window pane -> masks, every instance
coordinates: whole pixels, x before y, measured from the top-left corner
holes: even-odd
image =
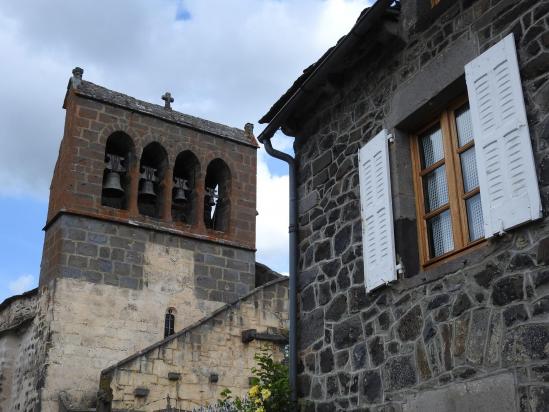
[[[442,133],[440,127],[436,126],[438,127],[432,129],[420,138],[421,153],[422,163],[422,170],[442,159],[444,155],[443,150],[443,146]]]
[[[469,233],[469,237],[470,241],[474,241],[484,236],[483,217],[481,203],[481,199],[480,194],[478,194],[466,200],[467,215],[468,219]]]
[[[455,112],[456,124],[457,131],[459,143],[459,147],[463,146],[472,140],[473,140],[473,135],[471,117],[470,113],[469,104],[460,109]]]
[[[434,210],[448,203],[448,190],[445,165],[443,165],[424,176],[424,186],[425,204],[426,212]]]
[[[476,164],[475,153],[475,147],[473,147],[460,154],[462,173],[463,177],[464,191],[466,193],[479,186],[478,177]]]
[[[429,253],[431,258],[437,257],[454,249],[452,229],[451,219],[449,210],[447,210],[427,221],[427,226],[429,241]]]

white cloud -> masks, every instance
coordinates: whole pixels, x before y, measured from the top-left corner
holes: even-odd
[[[103,0],[68,2],[64,0],[38,0],[34,1],[6,0],[0,3],[0,49],[7,58],[0,67],[0,89],[2,93],[0,108],[0,196],[31,196],[46,198],[64,124],[64,112],[61,107],[71,69],[78,65],[85,69],[84,78],[145,100],[161,103],[160,96],[169,89],[175,98],[174,109],[240,127],[261,117],[302,71],[351,28],[367,0],[184,0],[121,0],[115,1]],[[286,261],[287,223],[287,178],[272,175],[260,154],[258,168],[258,238],[259,258],[269,262],[274,255]],[[291,150],[292,138],[276,137],[272,143],[280,150]],[[191,19],[176,20],[186,10]]]
[[[289,194],[288,183],[289,179],[287,175],[279,176],[273,175],[269,170],[263,157],[268,155],[261,149],[258,153],[257,186],[257,206],[258,212],[257,221],[257,259],[275,270],[282,271],[287,271],[288,237],[289,209],[288,204]]]
[[[8,283],[8,288],[11,293],[15,295],[20,294],[29,290],[35,287],[36,282],[34,276],[27,274],[23,274]]]

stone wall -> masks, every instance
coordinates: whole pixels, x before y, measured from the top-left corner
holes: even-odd
[[[44,382],[43,375],[45,368],[45,357],[49,334],[48,329],[49,322],[48,315],[49,292],[45,290],[39,295],[35,289],[22,295],[9,298],[0,306],[0,321],[2,325],[0,329],[0,411],[7,412],[40,410],[40,391]]]
[[[255,287],[255,257],[252,251],[198,240],[138,227],[67,214],[63,214],[53,222],[47,232],[42,267],[41,284],[51,287],[54,293],[51,307],[52,319],[50,326],[51,342],[48,354],[47,377],[42,397],[42,407],[46,410],[55,410],[60,392],[66,392],[67,400],[72,404],[80,406],[92,406],[95,402],[99,372],[104,368],[164,338],[164,317],[168,308],[175,309],[175,330],[179,330],[206,316],[227,302],[231,302],[246,294]]]
[[[6,299],[4,302],[0,303],[0,333],[4,333],[13,328],[30,319],[35,318],[38,295],[38,291],[36,288],[21,295],[16,295]]]
[[[440,13],[427,18],[415,10],[420,1],[402,2],[401,30],[407,44],[377,50],[366,56],[354,56],[355,66],[346,73],[338,93],[317,102],[296,132],[300,206],[299,217],[300,241],[299,301],[300,307],[300,354],[299,395],[303,411],[346,411],[459,410],[458,404],[481,410],[483,405],[496,410],[544,411],[549,409],[548,362],[549,352],[549,274],[548,270],[549,224],[547,218],[521,227],[427,270],[417,267],[416,225],[410,176],[410,155],[407,136],[437,108],[433,103],[438,97],[451,98],[465,92],[462,65],[511,32],[515,34],[530,131],[544,208],[549,208],[549,121],[547,101],[549,86],[549,2],[497,0],[442,1]],[[357,150],[385,126],[398,137],[390,149],[396,229],[397,251],[400,257],[416,255],[416,263],[405,261],[406,277],[369,295],[364,287],[359,196]]]
[[[162,266],[156,266],[157,260],[153,254],[169,254],[170,250],[177,254],[171,258],[183,265],[180,275],[188,277],[186,287],[194,289],[197,298],[228,303],[251,290],[255,285],[255,252],[226,245],[201,241],[147,228],[141,228],[137,225],[126,225],[102,220],[65,214],[55,221],[47,231],[42,262],[40,283],[44,285],[56,277],[78,279],[97,284],[102,284],[140,290],[164,282],[163,288],[168,290],[176,278],[170,279]],[[152,272],[161,272],[164,279],[158,279]],[[152,251],[152,245],[164,250]],[[170,268],[171,272],[176,272],[176,268]],[[146,266],[150,267],[147,273]]]
[[[134,410],[153,411],[165,408],[168,395],[172,406],[187,410],[198,405],[207,405],[215,402],[224,388],[228,388],[237,394],[243,394],[249,387],[248,377],[252,376],[251,367],[256,366],[253,356],[262,347],[267,346],[272,348],[276,357],[280,359],[283,347],[260,341],[242,343],[242,330],[255,329],[259,332],[284,333],[287,329],[288,300],[287,277],[273,281],[257,289],[237,302],[226,306],[201,321],[104,371],[102,381],[102,389],[110,388],[113,397],[112,406],[113,410]],[[212,375],[219,380],[212,382]]]

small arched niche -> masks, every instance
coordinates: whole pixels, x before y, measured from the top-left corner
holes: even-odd
[[[139,212],[143,215],[155,218],[160,218],[163,210],[163,193],[164,189],[163,180],[167,167],[167,154],[164,148],[158,142],[153,142],[146,146],[143,151],[140,163],[140,176],[138,198],[138,204]]]
[[[187,224],[191,224],[195,223],[196,207],[196,183],[200,168],[198,158],[190,151],[184,151],[179,154],[176,159],[173,172],[172,207],[172,219],[177,222],[182,222]]]
[[[204,214],[204,223],[207,228],[219,231],[227,231],[229,226],[230,208],[231,204],[230,197],[231,173],[226,163],[221,159],[218,158],[211,161],[207,168],[205,183]]]
[[[105,155],[104,159],[105,165],[102,182],[102,186],[101,205],[109,207],[127,210],[129,197],[130,186],[130,175],[129,171],[133,160],[134,147],[132,139],[128,135],[121,131],[117,131],[110,135],[107,140],[105,147]]]

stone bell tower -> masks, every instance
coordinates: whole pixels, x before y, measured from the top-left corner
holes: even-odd
[[[241,130],[180,113],[170,108],[174,98],[167,92],[163,97],[164,105],[150,104],[83,80],[83,70],[76,67],[70,80],[63,107],[66,111],[65,130],[52,182],[39,288],[50,296],[45,306],[48,342],[44,349],[45,362],[39,387],[42,411],[57,410],[59,395],[78,405],[92,404],[95,399],[99,374],[102,369],[192,323],[223,305],[249,292],[255,285],[256,142],[250,125]]]

